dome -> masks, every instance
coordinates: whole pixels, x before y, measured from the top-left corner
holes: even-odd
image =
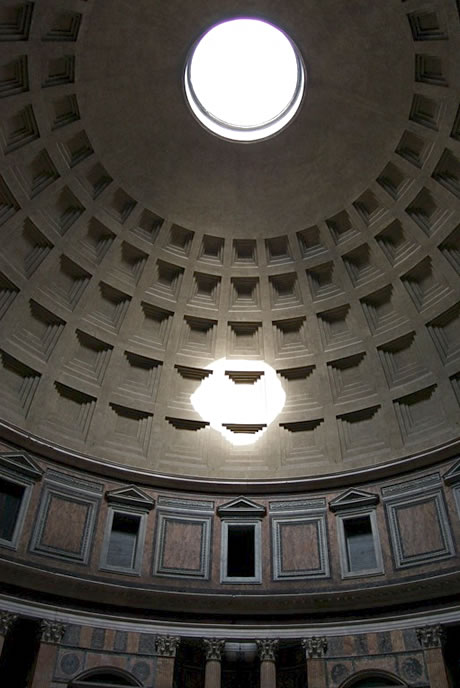
[[[325,0],[319,13],[306,13],[301,2],[283,8],[268,0],[258,5],[257,18],[269,20],[293,40],[308,71],[308,86],[296,119],[272,138],[244,145],[213,136],[192,116],[184,95],[183,75],[187,56],[196,39],[217,22],[245,14],[245,3],[234,1],[230,15],[216,2],[198,4],[138,2],[134,13],[121,1],[86,4],[74,12],[50,0],[42,8],[5,10],[2,110],[2,415],[7,423],[40,440],[96,459],[161,474],[229,479],[290,479],[385,464],[458,438],[458,229],[459,139],[456,50],[458,23],[443,14],[421,10],[405,13],[396,1],[372,7],[362,2],[355,12],[336,0]],[[286,395],[284,407],[263,433],[250,418],[252,444],[233,446],[195,410],[190,400],[216,360],[243,360],[266,363],[275,370]],[[233,435],[245,434],[240,420],[229,417]]]
[[[274,688],[275,644],[287,673],[278,685],[303,685],[296,668],[307,658],[309,688],[386,684],[422,686],[433,680],[444,640],[441,624],[451,624],[447,643],[453,686],[460,677],[454,659],[459,636],[460,378],[460,8],[454,0],[257,1],[45,0],[5,0],[0,7],[0,534],[0,611],[21,617],[12,631],[7,617],[1,672],[12,664],[22,635],[34,666],[39,622],[42,642],[60,646],[49,685],[122,684],[173,688],[173,679],[155,682],[185,636],[175,667],[174,688],[205,685],[176,677],[208,661],[222,661],[223,688],[240,672],[249,687]],[[253,127],[193,99],[193,55],[212,29],[242,19],[277,28],[297,68],[286,102],[258,119],[255,141],[231,137]],[[274,89],[277,64],[272,60],[263,84]],[[78,639],[58,624],[83,628]],[[256,100],[262,77],[252,77]],[[108,661],[118,646],[123,661]],[[209,130],[209,121],[228,127]]]

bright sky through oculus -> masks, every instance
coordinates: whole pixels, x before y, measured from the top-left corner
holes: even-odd
[[[293,117],[301,102],[304,84],[303,66],[295,48],[285,34],[270,24],[256,19],[235,19],[218,25],[209,30],[197,44],[187,65],[185,76],[186,93],[194,114],[209,128],[216,133],[235,140],[248,141],[267,137],[280,130]]]
[[[210,423],[210,426],[222,434],[233,445],[245,445],[255,443],[267,429],[264,428],[254,434],[233,432],[225,427],[224,423],[243,424],[259,424],[268,426],[284,408],[286,394],[274,369],[263,361],[229,360],[222,358],[206,367],[214,372],[203,380],[191,398],[192,405],[202,418]],[[251,384],[237,384],[225,373],[229,371],[257,371],[261,373],[259,379]]]

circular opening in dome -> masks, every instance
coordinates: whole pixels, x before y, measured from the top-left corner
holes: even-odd
[[[254,18],[240,18],[224,22],[209,29],[194,46],[187,60],[185,72],[185,92],[192,112],[204,126],[214,133],[233,141],[249,142],[266,138],[278,132],[290,122],[298,110],[302,100],[306,80],[304,67],[297,48],[284,32],[269,23]]]

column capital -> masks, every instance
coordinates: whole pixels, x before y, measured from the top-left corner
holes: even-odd
[[[326,637],[322,636],[314,636],[302,640],[302,646],[306,653],[307,658],[323,658],[327,651],[328,647],[328,642]]]
[[[62,623],[53,621],[45,620],[41,620],[40,625],[40,638],[41,642],[52,644],[59,644],[63,637],[66,629],[66,625]]]
[[[162,635],[158,635],[155,639],[156,652],[158,656],[174,658],[176,654],[177,649],[180,643],[180,637],[176,636]]]
[[[225,640],[216,638],[211,638],[209,639],[203,639],[206,655],[206,661],[221,661],[224,648],[225,644]]]
[[[423,649],[439,648],[442,647],[445,637],[445,631],[439,623],[435,625],[428,625],[416,628],[416,635],[419,642]]]
[[[279,641],[278,639],[257,639],[256,641],[258,653],[261,662],[268,661],[275,662],[275,654],[277,650]]]
[[[0,635],[6,636],[10,628],[15,621],[18,617],[18,615],[7,611],[0,611]]]

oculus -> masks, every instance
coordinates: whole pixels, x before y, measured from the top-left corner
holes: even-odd
[[[192,112],[203,125],[212,132],[226,139],[243,142],[252,142],[272,136],[285,127],[292,119],[298,110],[302,101],[306,79],[304,66],[298,50],[288,36],[282,31],[269,23],[253,18],[238,18],[213,26],[194,44],[187,60],[184,77],[185,93]]]

